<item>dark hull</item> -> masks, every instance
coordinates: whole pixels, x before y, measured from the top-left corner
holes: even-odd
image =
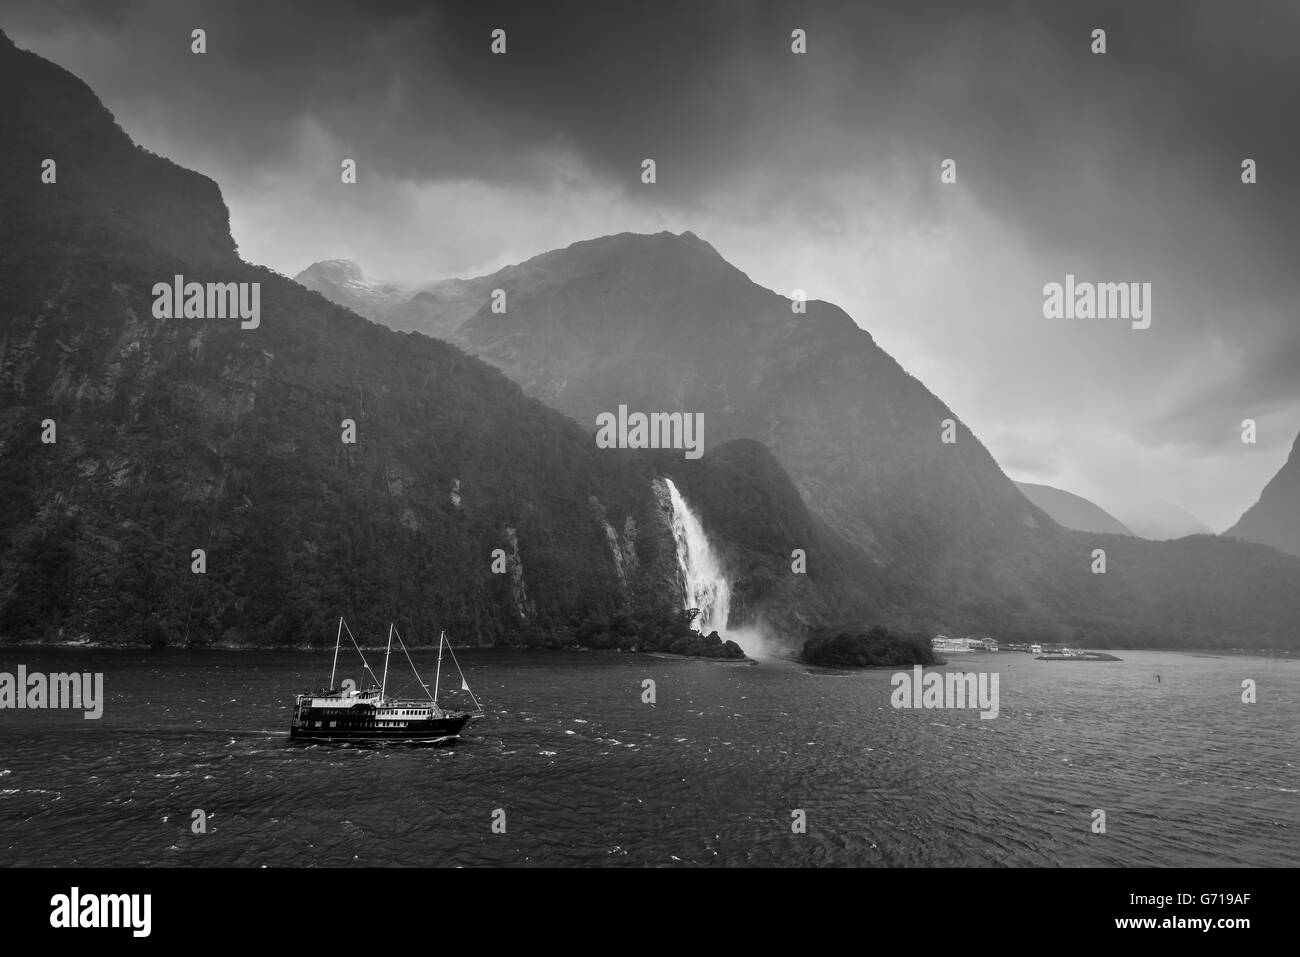
[[[305,722],[306,726],[292,726],[290,733],[291,740],[338,743],[338,742],[377,743],[436,744],[456,739],[473,715],[457,715],[439,719],[411,722],[406,727],[379,728],[362,724],[352,727],[348,726],[349,722],[339,721],[335,727],[314,727],[312,722]]]

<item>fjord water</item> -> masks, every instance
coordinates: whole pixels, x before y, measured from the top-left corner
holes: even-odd
[[[6,865],[491,865],[1260,866],[1300,864],[1300,662],[1266,658],[1127,652],[1120,663],[1050,663],[1020,653],[953,655],[949,669],[1000,674],[1000,716],[981,721],[977,711],[895,710],[889,705],[891,670],[833,673],[778,660],[751,665],[614,654],[483,649],[459,652],[464,671],[488,714],[455,746],[366,748],[291,744],[287,736],[293,694],[329,677],[329,654],[62,651],[8,648],[0,656],[0,671],[103,671],[106,702],[101,720],[85,721],[78,712],[0,711],[0,846]],[[1258,683],[1258,704],[1240,702],[1245,677]],[[190,833],[195,809],[208,813],[208,833]],[[1091,833],[1093,809],[1106,811],[1106,834]],[[791,833],[793,810],[806,812],[807,833]],[[655,680],[656,705],[642,703],[643,680]],[[505,810],[505,834],[492,833],[493,811]],[[389,691],[416,688],[406,671]],[[422,648],[416,663],[432,666],[431,654]]]

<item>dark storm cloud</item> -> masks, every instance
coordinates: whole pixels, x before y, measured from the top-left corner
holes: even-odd
[[[18,4],[6,20],[22,32],[80,34],[88,46],[108,39],[121,62],[110,92],[138,98],[150,97],[184,135],[228,144],[251,162],[280,148],[285,123],[309,114],[370,151],[369,161],[394,174],[423,178],[521,175],[512,159],[557,141],[572,145],[593,169],[616,180],[635,181],[642,157],[654,155],[665,171],[659,196],[689,202],[738,169],[783,157],[797,176],[880,162],[886,155],[939,153],[970,159],[970,174],[988,196],[1061,242],[1091,242],[1117,211],[1132,210],[1126,192],[1162,186],[1170,223],[1181,223],[1206,197],[1174,196],[1180,180],[1233,184],[1243,154],[1286,157],[1296,144],[1297,73],[1285,36],[1295,37],[1300,18],[1287,4],[1192,4],[1175,2],[1094,4],[911,2],[906,4],[697,2],[448,3],[243,2]],[[1079,170],[1094,168],[1116,175],[1108,207],[1076,203]],[[1264,161],[1274,218],[1263,210],[1264,225],[1283,223],[1281,194],[1294,201],[1296,180]],[[872,152],[856,156],[823,147],[837,129],[872,133]],[[188,51],[188,31],[199,24],[209,32],[209,54],[199,62]],[[812,57],[789,56],[789,31],[796,25],[808,30]],[[509,30],[509,56],[491,57],[487,39],[494,26]],[[1094,25],[1108,29],[1110,53],[1092,56],[1087,36]]]
[[[561,143],[575,147],[595,169],[634,182],[646,155],[679,162],[675,175],[665,177],[665,192],[684,193],[706,181],[710,146],[727,142],[726,129],[747,121],[731,113],[720,55],[727,38],[723,9],[683,4],[423,4],[312,2],[189,3],[21,5],[6,18],[11,31],[64,34],[65,49],[83,47],[88,59],[107,41],[122,63],[108,78],[107,97],[152,98],[178,136],[209,141],[211,149],[236,151],[251,164],[285,148],[283,130],[292,120],[309,115],[361,149],[375,169],[403,177],[433,179],[463,176],[508,179],[527,175],[528,165],[517,161],[531,150]],[[490,31],[497,26],[509,31],[509,56],[493,58],[488,51]],[[198,25],[208,33],[208,54],[200,60],[189,53],[189,31]]]

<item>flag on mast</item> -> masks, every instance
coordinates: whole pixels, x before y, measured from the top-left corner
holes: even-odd
[[[469,687],[466,681],[462,675],[462,691],[470,691]]]

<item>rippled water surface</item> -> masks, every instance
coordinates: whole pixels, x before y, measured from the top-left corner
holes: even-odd
[[[889,706],[891,671],[821,672],[785,661],[745,665],[594,653],[484,650],[459,653],[468,678],[488,713],[457,746],[376,749],[290,744],[287,733],[293,694],[329,675],[330,655],[172,652],[160,654],[5,649],[0,671],[103,671],[107,703],[102,720],[84,721],[77,712],[0,711],[0,844],[6,865],[388,865],[559,864],[677,865],[1300,865],[1300,661],[1121,651],[1123,663],[1047,663],[1022,654],[953,655],[950,667],[1000,674],[1000,715],[983,721],[976,711],[896,710]],[[200,807],[210,813],[208,834],[191,834],[191,813]],[[1244,678],[1257,682],[1258,704],[1240,703]],[[642,681],[656,681],[656,705],[642,704]],[[793,810],[806,813],[807,834],[791,833]],[[1091,833],[1092,811],[1106,812],[1106,834]],[[506,834],[492,834],[493,811],[505,811]],[[390,690],[416,687],[405,675]]]

